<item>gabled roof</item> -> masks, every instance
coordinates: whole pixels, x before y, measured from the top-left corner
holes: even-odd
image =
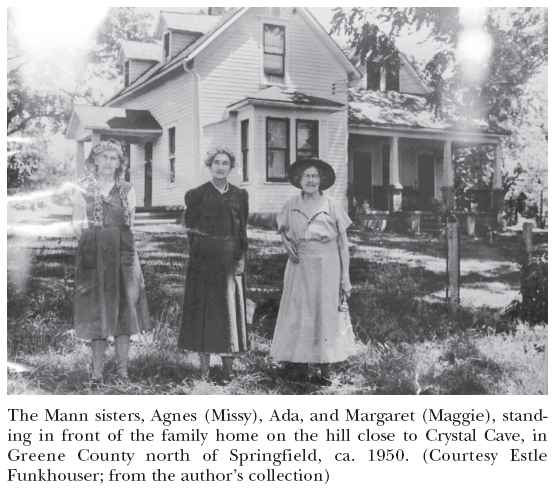
[[[79,139],[83,131],[95,131],[105,134],[130,135],[157,135],[162,133],[162,129],[156,120],[148,110],[140,110],[80,105],[75,105],[66,132],[66,139]]]
[[[136,80],[105,103],[105,105],[131,92],[150,81],[154,80],[162,76],[180,66],[185,59],[192,53],[204,44],[210,41],[220,29],[224,29],[234,18],[248,10],[245,8],[234,8],[229,11],[222,17],[210,16],[219,21],[207,32],[191,45],[184,50],[167,63],[160,62],[142,75]]]
[[[159,63],[153,67],[127,87],[111,98],[106,104],[111,102],[133,92],[140,87],[163,76],[182,65],[183,61],[194,58],[196,56],[231,25],[239,20],[251,7],[231,8],[223,17],[211,16],[204,17],[210,17],[218,21],[196,41],[180,53],[167,63]],[[360,77],[358,70],[350,61],[337,44],[312,15],[307,8],[297,8],[297,10],[314,28],[318,36],[324,43],[331,53],[344,67],[348,71],[356,78]],[[197,17],[202,17],[195,14],[175,14],[178,15],[184,15],[192,18]]]
[[[451,131],[497,135],[508,135],[510,132],[481,120],[474,120],[470,121],[462,118],[453,110],[449,111],[445,117],[436,116],[424,97],[393,92],[385,92],[355,89],[350,88],[349,93],[349,124],[380,128],[424,130],[433,130],[441,132]]]
[[[121,65],[125,59],[142,60],[146,61],[159,62],[161,58],[161,47],[159,44],[151,43],[146,43],[130,41],[122,41],[118,59],[118,65]]]
[[[410,60],[407,55],[406,55],[397,49],[396,51],[400,58],[403,65],[409,70],[422,86],[427,93],[431,93],[431,90],[427,84],[417,68]],[[362,60],[359,55],[355,55],[356,49],[352,47],[346,54],[354,65],[358,68],[363,66]],[[382,58],[381,57],[374,57],[372,61],[378,61]],[[364,66],[363,71],[367,70]]]
[[[297,91],[271,86],[246,97],[228,106],[228,110],[232,111],[248,104],[270,107],[268,106],[296,107],[318,109],[325,109],[335,111],[339,110],[345,106],[335,101],[319,97],[308,95]]]
[[[204,34],[217,24],[223,18],[220,16],[215,16],[175,12],[161,11],[158,20],[154,34],[155,39],[161,39],[163,34],[166,29],[173,30]]]

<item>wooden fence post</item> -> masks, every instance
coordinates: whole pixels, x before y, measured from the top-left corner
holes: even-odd
[[[470,238],[475,236],[475,225],[476,219],[475,215],[471,213],[467,217],[467,234]]]
[[[447,222],[446,226],[447,254],[447,271],[448,279],[449,299],[452,316],[456,315],[460,300],[460,253],[459,230],[459,223],[458,222]]]
[[[523,239],[526,255],[526,260],[528,264],[532,259],[532,246],[533,224],[531,223],[527,222],[523,224]]]

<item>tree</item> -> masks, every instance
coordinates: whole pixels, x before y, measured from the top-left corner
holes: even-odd
[[[42,157],[47,149],[47,136],[63,130],[67,125],[74,102],[86,101],[95,105],[101,101],[102,93],[95,88],[99,79],[114,80],[119,76],[115,63],[122,40],[148,41],[151,15],[139,13],[132,8],[111,8],[88,44],[81,46],[63,46],[50,51],[47,47],[32,53],[18,40],[13,9],[8,8],[7,26],[8,32],[7,115],[8,155],[8,188],[24,186],[43,161]]]
[[[149,33],[153,16],[149,13],[141,13],[131,7],[118,7],[109,9],[108,13],[96,32],[88,51],[86,59],[88,76],[112,80],[116,79],[121,73],[116,66],[116,62],[120,47],[123,40],[141,42],[152,42],[152,38]]]

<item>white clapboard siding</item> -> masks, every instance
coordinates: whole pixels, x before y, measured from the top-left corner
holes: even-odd
[[[129,73],[129,83],[131,84],[147,71],[153,66],[155,62],[150,61],[138,60],[130,60]]]
[[[423,95],[429,92],[425,87],[413,69],[404,63],[402,63],[399,76],[400,76],[400,91],[403,93],[416,94]]]
[[[186,48],[197,40],[199,36],[198,34],[184,33],[186,32],[171,31],[171,58],[173,58]]]
[[[183,197],[186,190],[196,186],[196,177],[192,160],[193,151],[192,102],[191,77],[187,74],[181,74],[163,84],[152,89],[148,92],[124,103],[124,107],[131,109],[148,109],[164,130],[162,136],[153,141],[153,163],[152,206],[166,206],[183,205]],[[144,206],[144,147],[140,145],[131,145],[131,182],[136,186],[138,206]],[[176,127],[176,181],[170,184],[169,146],[168,131],[172,127]]]
[[[227,33],[215,41],[194,63],[201,78],[201,114],[203,130],[202,154],[216,145],[221,145],[227,142],[230,149],[240,158],[237,133],[238,129],[233,117],[226,114],[226,107],[262,89],[262,23],[271,21],[269,8],[253,8]],[[286,21],[288,78],[290,88],[315,96],[322,97],[340,102],[347,107],[347,95],[345,84],[347,72],[333,61],[316,35],[300,15],[292,15],[291,8],[281,8],[280,19]],[[250,130],[257,138],[250,153],[251,163],[249,183],[240,185],[248,189],[251,196],[251,211],[262,213],[278,213],[284,202],[299,191],[290,185],[279,183],[266,183],[266,153],[265,144],[266,112],[264,116],[256,115],[251,120],[251,125],[258,125]],[[343,202],[346,188],[346,135],[347,129],[345,111],[330,114],[319,113],[320,131],[320,156],[328,160],[337,172],[337,183],[328,193]],[[298,111],[288,113],[293,128],[295,118],[314,119],[313,113]],[[239,177],[235,169],[229,179],[237,184]],[[209,170],[202,170],[201,181],[209,179]],[[334,83],[339,83],[339,89],[334,95],[332,88]],[[291,138],[291,146],[295,146],[295,139]]]

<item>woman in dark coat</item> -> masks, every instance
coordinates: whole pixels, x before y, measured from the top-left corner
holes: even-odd
[[[247,246],[246,226],[248,215],[248,192],[228,183],[227,178],[235,164],[235,155],[226,147],[217,147],[210,152],[205,162],[212,174],[212,180],[197,188],[188,191],[185,196],[185,223],[189,238],[190,252],[186,275],[182,322],[178,340],[178,347],[199,353],[202,376],[207,377],[209,373],[210,354],[221,354],[225,380],[231,380],[234,354],[247,350],[247,343],[244,269]]]
[[[143,277],[131,229],[137,200],[133,186],[122,178],[128,161],[119,141],[110,139],[99,144],[93,148],[86,162],[90,175],[80,183],[73,196],[73,223],[78,242],[76,262],[74,305],[74,318],[76,337],[91,341],[93,365],[92,384],[99,384],[102,380],[108,337],[114,337],[117,377],[125,381],[128,377],[127,370],[130,336],[149,329],[150,320]]]

